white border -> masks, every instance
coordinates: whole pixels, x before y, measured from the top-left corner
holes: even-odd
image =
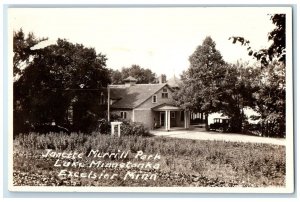
[[[9,173],[9,191],[30,191],[39,192],[43,191],[69,192],[156,192],[154,193],[163,192],[170,192],[174,193],[178,192],[183,193],[292,193],[294,190],[294,170],[293,172],[294,165],[293,158],[294,160],[293,149],[293,136],[287,135],[293,133],[293,95],[292,88],[293,90],[292,59],[292,39],[291,16],[292,18],[291,8],[286,8],[287,16],[287,26],[287,50],[287,63],[286,67],[287,93],[286,105],[287,115],[287,125],[286,129],[287,139],[286,153],[287,155],[286,160],[287,164],[286,179],[286,187],[282,188],[269,187],[267,188],[223,188],[219,187],[215,188],[207,187],[195,187],[197,188],[189,187],[50,187],[28,186],[13,186],[12,165],[12,158],[8,158],[8,162],[10,166]],[[12,101],[12,76],[8,79],[10,87],[8,108],[9,106],[9,115],[8,119],[12,123],[12,114],[13,110]],[[9,156],[12,156],[13,152],[12,143],[12,135],[10,135],[9,142]],[[8,34],[9,46],[9,51],[12,56],[12,34]],[[8,61],[8,65],[12,67],[12,57]],[[9,133],[12,134],[12,124],[9,127]],[[8,26],[9,33],[12,33],[12,27]],[[9,68],[9,74],[12,75],[12,68]]]

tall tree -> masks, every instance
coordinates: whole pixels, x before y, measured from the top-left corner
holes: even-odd
[[[204,112],[206,117],[206,127],[208,130],[208,114],[219,110],[220,102],[219,98],[220,94],[220,90],[219,86],[224,77],[226,70],[224,67],[225,63],[220,52],[216,49],[216,45],[214,41],[210,37],[206,37],[203,42],[202,45],[198,46],[194,53],[189,58],[190,63],[190,67],[182,76],[183,83],[180,87],[180,90],[175,93],[174,97],[177,103],[178,104],[195,112]]]

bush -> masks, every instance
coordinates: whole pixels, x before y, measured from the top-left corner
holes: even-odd
[[[242,132],[243,134],[252,135],[259,136],[263,135],[261,133],[261,129],[260,124],[255,124],[246,122],[246,123],[243,124],[243,128]]]
[[[106,134],[110,133],[110,124],[106,119],[102,119],[98,121],[96,130],[94,131],[99,132],[102,134]]]
[[[150,134],[148,130],[142,125],[144,124],[133,122],[124,121],[121,126],[121,135],[130,136],[150,136]]]

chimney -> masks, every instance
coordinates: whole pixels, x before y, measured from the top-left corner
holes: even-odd
[[[158,81],[159,79],[159,84],[167,83],[166,82],[166,75],[165,74],[161,74],[161,76],[159,76]]]
[[[124,78],[125,86],[126,87],[134,86],[136,84],[137,80],[138,79],[133,78],[135,77],[130,76],[128,77],[125,79]]]

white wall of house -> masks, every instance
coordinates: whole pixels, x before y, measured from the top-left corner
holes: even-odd
[[[139,108],[134,110],[134,121],[137,122],[143,123],[144,126],[149,129],[153,129],[154,125],[154,117],[155,119],[154,113],[151,109],[143,108],[145,109]]]

